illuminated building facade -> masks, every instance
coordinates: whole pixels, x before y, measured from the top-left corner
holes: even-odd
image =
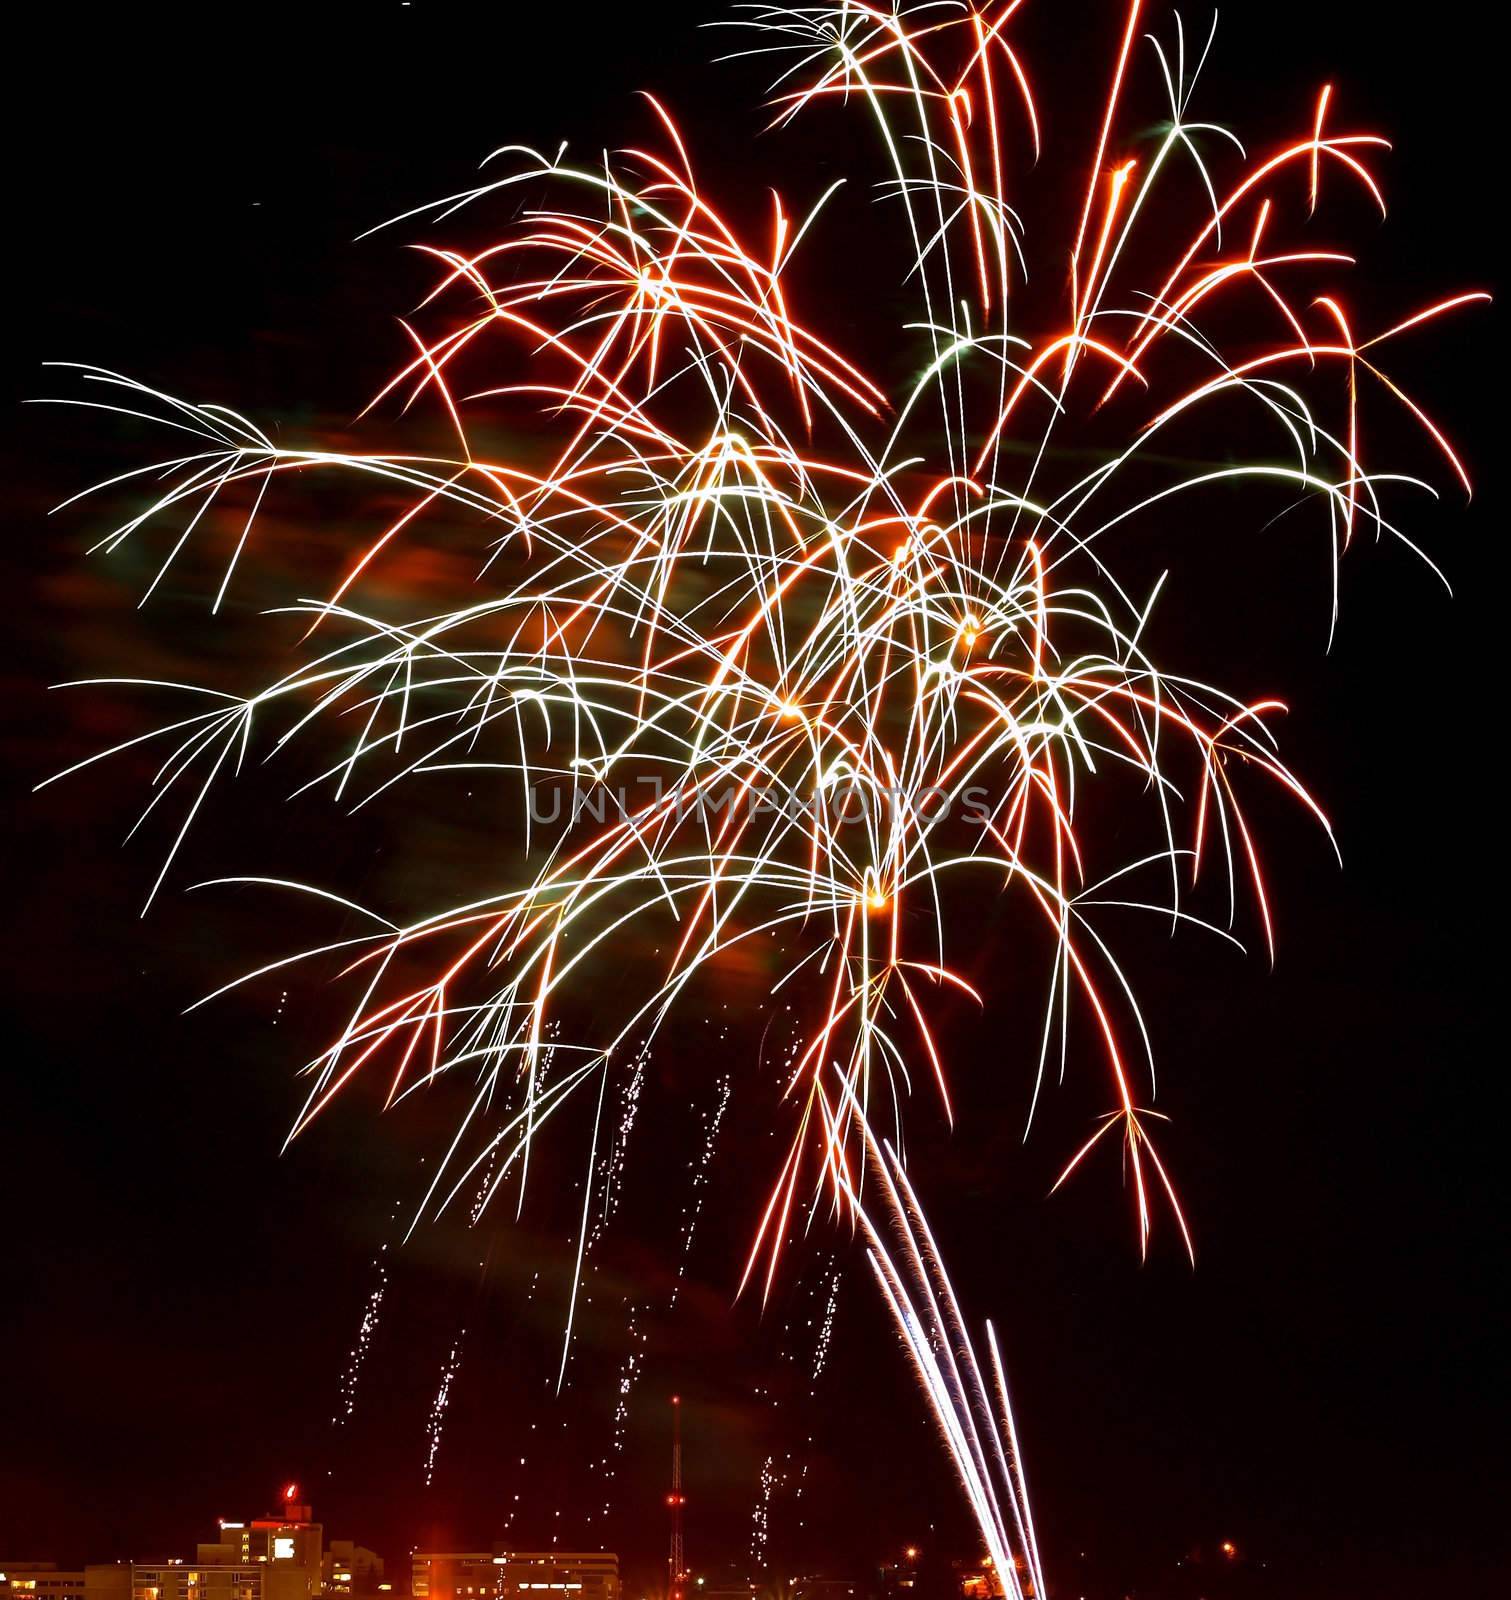
[[[0,1562],[0,1600],[319,1600],[323,1596],[358,1596],[386,1591],[381,1557],[351,1541],[335,1541],[325,1549],[322,1524],[313,1520],[310,1506],[300,1500],[296,1484],[283,1489],[278,1509],[266,1517],[245,1521],[220,1520],[215,1539],[197,1544],[195,1559],[95,1564],[80,1570],[60,1570],[54,1562]]]
[[[412,1600],[621,1600],[618,1557],[613,1552],[517,1552],[497,1545],[491,1552],[415,1552],[412,1561]]]
[[[300,1502],[297,1484],[285,1487],[277,1510],[266,1517],[245,1521],[220,1520],[217,1539],[196,1546],[196,1567],[202,1575],[196,1582],[215,1581],[217,1593],[202,1589],[197,1596],[167,1591],[157,1595],[139,1593],[134,1582],[132,1600],[313,1600],[321,1591],[323,1579],[323,1526],[313,1520],[310,1505]],[[256,1574],[255,1593],[247,1591],[247,1573]]]
[[[85,1574],[81,1569],[60,1570],[54,1562],[28,1561],[0,1562],[0,1600],[85,1600]]]
[[[11,1562],[0,1561],[0,1600],[130,1600],[130,1569],[123,1565],[93,1565],[80,1569],[59,1569],[56,1563],[39,1561]]]
[[[158,1564],[131,1564],[129,1600],[265,1600],[265,1570],[254,1563],[245,1566],[206,1564],[172,1561]]]

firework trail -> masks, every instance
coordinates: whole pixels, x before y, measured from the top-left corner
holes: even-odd
[[[915,1191],[895,1151],[866,1130],[867,1158],[878,1179],[879,1198],[866,1202],[845,1176],[839,1179],[848,1206],[866,1241],[868,1261],[931,1407],[990,1558],[1010,1600],[1045,1595],[1044,1577],[1016,1426],[995,1331],[988,1322],[989,1377],[983,1367]],[[895,1237],[892,1247],[871,1218],[878,1211]]]
[[[331,1419],[333,1427],[342,1428],[354,1416],[359,1379],[377,1329],[388,1282],[388,1268],[380,1259],[387,1248],[385,1244],[380,1252],[377,1281],[365,1302],[357,1334],[341,1376],[336,1410]]]
[[[605,1496],[610,1492],[626,1447],[631,1402],[634,1389],[645,1364],[647,1333],[639,1326],[637,1304],[632,1300],[627,1304],[626,1353],[616,1384],[610,1445],[599,1465],[603,1475]],[[606,1497],[603,1507],[603,1516],[609,1515],[610,1503]]]
[[[618,1208],[627,1160],[629,1139],[639,1112],[650,1050],[642,1048],[634,1058],[628,1078],[624,1084],[619,1118],[609,1150],[600,1168],[599,1190],[601,1198],[599,1213],[588,1241],[589,1250],[599,1240]]]
[[[824,1308],[820,1318],[808,1383],[807,1397],[809,1421],[818,1414],[817,1406],[818,1384],[828,1363],[835,1333],[842,1268],[836,1264],[827,1282]],[[800,1467],[793,1498],[798,1501],[803,1500],[815,1438],[811,1428],[804,1440],[809,1454]],[[805,1526],[804,1518],[799,1517],[799,1527]]]
[[[1295,137],[1253,154],[1194,108],[1212,36],[1192,49],[1181,21],[1134,0],[1104,53],[1108,92],[1090,128],[1060,130],[1018,38],[1023,2],[912,5],[753,6],[739,23],[776,75],[773,119],[869,116],[888,175],[879,188],[917,311],[890,343],[922,354],[922,371],[894,393],[800,314],[799,260],[834,190],[803,212],[772,194],[764,228],[741,229],[704,183],[673,114],[652,101],[653,138],[595,162],[510,147],[477,185],[400,219],[441,225],[460,208],[503,201],[516,220],[482,249],[426,242],[435,285],[405,329],[413,352],[372,404],[436,407],[456,442],[442,457],[294,445],[227,407],[189,403],[110,371],[83,369],[93,405],[163,426],[171,453],[99,487],[146,498],[100,545],[161,542],[150,593],[189,551],[220,552],[212,610],[256,551],[266,499],[331,474],[366,484],[384,522],[335,576],[290,607],[305,629],[283,672],[245,694],[157,682],[136,687],[182,708],[107,754],[142,747],[157,760],[148,812],[172,818],[157,894],[199,813],[249,765],[309,745],[323,752],[306,789],[365,806],[414,778],[498,779],[519,794],[519,867],[460,902],[400,921],[334,891],[260,878],[268,889],[322,896],[359,929],[259,969],[337,961],[352,995],[344,1026],[312,1062],[297,1134],[358,1078],[380,1078],[388,1105],[445,1076],[469,1081],[471,1103],[425,1199],[434,1216],[486,1172],[488,1198],[517,1173],[522,1206],[534,1143],[569,1103],[590,1118],[573,1282],[580,1282],[614,1117],[609,1095],[703,978],[768,960],[801,1032],[784,1077],[784,1155],[754,1224],[741,1282],[770,1291],[786,1244],[824,1209],[866,1232],[874,1268],[990,1544],[1030,1561],[1030,1528],[997,1369],[935,1347],[965,1334],[892,1141],[915,1078],[953,1115],[940,1006],[985,996],[952,963],[950,928],[961,904],[988,900],[1042,938],[1048,975],[1041,1019],[1003,1031],[1030,1115],[1085,1056],[1099,1064],[1106,1115],[1072,1139],[1061,1178],[1118,1149],[1143,1251],[1162,1207],[1192,1249],[1173,1177],[1154,1143],[1152,1039],[1113,933],[1133,913],[1275,946],[1252,795],[1268,787],[1328,822],[1277,752],[1278,699],[1240,696],[1155,661],[1163,577],[1145,592],[1118,574],[1127,541],[1187,524],[1257,534],[1285,515],[1326,548],[1336,618],[1343,564],[1365,542],[1410,542],[1401,508],[1429,483],[1393,460],[1400,421],[1427,462],[1468,488],[1468,473],[1441,425],[1388,367],[1391,352],[1483,294],[1454,294],[1363,326],[1344,287],[1355,264],[1317,220],[1339,192],[1383,209],[1380,135],[1351,127],[1329,85],[1301,110]],[[476,534],[479,586],[465,605],[398,616],[373,597],[404,547],[442,516]],[[1074,202],[1071,236],[1041,241],[1015,207],[1023,169],[1042,155]],[[496,459],[471,422],[500,412],[550,421],[542,459]],[[883,263],[851,261],[854,303],[889,305],[895,281]]]
[[[750,1558],[755,1571],[765,1571],[770,1553],[770,1512],[773,1495],[782,1480],[782,1475],[775,1463],[775,1456],[768,1454],[763,1461],[758,1480],[758,1498],[752,1510],[752,1527],[750,1549]]]
[[[703,1114],[705,1133],[701,1149],[693,1167],[689,1195],[682,1211],[687,1220],[682,1232],[681,1250],[668,1308],[674,1310],[684,1282],[705,1197],[708,1172],[713,1159],[718,1133],[729,1105],[733,1087],[731,1074],[725,1072],[718,1080],[718,1100],[711,1113]]]
[[[432,1483],[446,1416],[450,1403],[453,1389],[459,1370],[466,1331],[464,1327],[458,1332],[445,1361],[436,1395],[433,1399],[426,1426],[426,1448],[423,1470],[424,1483],[428,1487]]]
[[[837,1265],[828,1279],[824,1309],[820,1321],[810,1376],[810,1399],[815,1398],[817,1385],[827,1364],[833,1339],[837,1314],[839,1291],[842,1275],[841,1270]]]
[[[757,1498],[752,1508],[751,1559],[754,1570],[766,1569],[770,1555],[772,1503],[777,1490],[790,1490],[797,1530],[805,1529],[804,1501],[815,1438],[815,1419],[821,1414],[817,1405],[819,1383],[829,1359],[834,1338],[842,1265],[835,1261],[802,1290],[806,1304],[795,1307],[781,1326],[777,1360],[806,1371],[801,1386],[798,1410],[802,1431],[802,1452],[784,1451],[780,1467],[775,1454],[767,1455],[757,1482]],[[773,1417],[781,1408],[779,1394],[759,1385],[753,1389],[754,1398],[768,1402]],[[805,1361],[804,1350],[811,1334],[813,1343]]]

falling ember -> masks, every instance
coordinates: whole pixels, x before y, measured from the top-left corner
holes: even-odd
[[[351,1419],[355,1411],[358,1382],[377,1329],[388,1281],[387,1267],[380,1261],[378,1267],[378,1280],[365,1303],[356,1338],[341,1376],[337,1407],[331,1421],[335,1427],[342,1427]]]
[[[635,1056],[631,1072],[624,1085],[620,1113],[609,1150],[602,1164],[599,1183],[600,1207],[598,1217],[588,1241],[590,1248],[602,1234],[618,1207],[628,1154],[629,1140],[640,1108],[650,1051],[643,1047]]]
[[[464,1327],[459,1332],[449,1352],[442,1370],[441,1379],[428,1416],[426,1426],[426,1451],[423,1466],[424,1483],[427,1487],[432,1483],[446,1416],[460,1364],[466,1331]]]
[[[719,1080],[719,1097],[712,1111],[703,1116],[704,1137],[693,1167],[689,1197],[684,1207],[685,1225],[682,1232],[680,1257],[670,1297],[670,1309],[675,1307],[687,1271],[697,1227],[706,1193],[707,1174],[714,1155],[718,1133],[730,1101],[732,1090],[732,1077],[726,1072]]]
[[[436,282],[406,333],[413,348],[372,405],[434,408],[456,443],[437,456],[299,444],[224,406],[190,404],[103,368],[80,369],[94,404],[164,428],[168,454],[108,484],[146,497],[101,545],[166,543],[147,593],[189,553],[221,541],[212,611],[256,552],[264,507],[327,475],[369,490],[381,531],[296,592],[304,631],[275,676],[241,691],[157,682],[134,687],[180,709],[94,760],[142,744],[158,754],[150,810],[173,814],[172,843],[148,899],[167,881],[198,815],[244,771],[298,743],[319,753],[297,789],[364,806],[410,781],[501,779],[520,811],[461,901],[405,916],[361,903],[372,888],[239,879],[341,908],[340,934],[246,976],[265,977],[303,959],[340,969],[347,1020],[310,1066],[298,1134],[357,1079],[376,1081],[387,1106],[443,1079],[465,1082],[468,1108],[430,1183],[422,1215],[469,1203],[475,1220],[512,1175],[523,1206],[536,1143],[570,1103],[591,1130],[573,1197],[575,1252],[562,1375],[588,1248],[615,1205],[648,1051],[699,980],[760,975],[797,1030],[775,1112],[724,1023],[684,1242],[684,1268],[724,1110],[737,1101],[781,1140],[768,1185],[753,1205],[741,1286],[769,1294],[789,1243],[825,1214],[853,1223],[1000,1572],[1021,1560],[1043,1588],[997,1347],[982,1372],[884,1118],[898,1134],[915,1084],[954,1120],[947,1006],[989,1006],[1010,1067],[977,1097],[1014,1123],[1076,1072],[1096,1073],[1101,1115],[1064,1132],[1062,1183],[1084,1167],[1123,1172],[1140,1253],[1163,1216],[1194,1255],[1154,1100],[1154,1033],[1120,953],[1130,917],[1276,948],[1257,814],[1267,790],[1328,821],[1278,751],[1281,700],[1204,683],[1156,658],[1165,592],[1221,627],[1242,609],[1250,547],[1282,516],[1326,553],[1336,620],[1343,567],[1373,541],[1401,543],[1411,495],[1469,476],[1445,429],[1395,369],[1394,352],[1486,295],[1455,293],[1378,318],[1350,287],[1357,262],[1319,222],[1335,192],[1383,209],[1380,135],[1354,126],[1330,85],[1296,108],[1294,137],[1253,153],[1195,109],[1207,53],[1135,1],[1101,47],[1077,41],[1107,92],[1087,127],[1039,98],[1018,29],[1023,0],[889,10],[851,4],[757,8],[753,50],[782,58],[773,119],[873,118],[898,257],[848,261],[853,308],[884,317],[903,278],[918,298],[886,346],[922,348],[922,371],[892,392],[805,313],[795,263],[824,236],[826,192],[805,213],[763,196],[769,222],[747,228],[695,171],[691,138],[653,101],[651,137],[612,157],[507,150],[474,188],[420,209]],[[962,905],[1008,920],[1043,950],[1042,1022],[961,972]],[[476,537],[477,586],[456,610],[405,593],[399,559],[441,515]],[[1123,566],[1130,541],[1179,532],[1179,517],[1220,521],[1228,587],[1194,595],[1179,562],[1147,588]],[[1043,154],[1069,229],[1039,237],[1014,207],[1020,174]],[[451,214],[492,201],[510,221],[489,247],[436,243]],[[498,415],[551,431],[544,460],[497,457]],[[462,1344],[458,1336],[431,1411],[428,1483]]]
[[[829,1279],[825,1305],[820,1324],[810,1379],[810,1399],[814,1397],[816,1386],[828,1361],[836,1321],[841,1274],[839,1267],[835,1267]]]
[[[612,1420],[613,1430],[611,1449],[613,1457],[622,1457],[625,1449],[631,1402],[635,1385],[642,1371],[645,1355],[644,1346],[647,1336],[638,1326],[636,1306],[632,1301],[628,1307],[626,1338],[628,1348],[617,1382]],[[606,1466],[610,1477],[616,1469],[612,1459]]]
[[[770,1536],[771,1504],[774,1493],[781,1481],[782,1476],[776,1465],[774,1456],[768,1454],[763,1461],[758,1480],[758,1496],[752,1511],[752,1524],[750,1554],[752,1566],[757,1571],[765,1570],[770,1556]]]

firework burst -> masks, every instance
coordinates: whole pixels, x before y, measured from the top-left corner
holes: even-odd
[[[174,450],[106,486],[146,497],[101,543],[161,542],[153,588],[192,546],[225,552],[208,599],[218,609],[256,548],[266,504],[327,473],[356,478],[391,515],[301,614],[304,637],[282,671],[245,694],[161,684],[185,709],[133,741],[161,753],[148,809],[174,815],[161,887],[195,818],[248,763],[312,743],[323,751],[311,788],[356,807],[418,777],[501,778],[518,797],[517,868],[462,902],[399,921],[344,892],[260,879],[334,900],[362,929],[249,974],[334,957],[353,993],[346,1023],[312,1063],[297,1134],[358,1078],[380,1078],[387,1104],[445,1075],[471,1081],[471,1104],[427,1194],[424,1214],[525,1186],[534,1141],[569,1102],[592,1107],[577,1264],[617,1180],[647,1050],[695,985],[749,959],[800,1031],[784,1067],[785,1154],[755,1215],[742,1281],[770,1291],[786,1242],[824,1206],[866,1232],[881,1289],[928,1391],[993,1552],[1041,1578],[999,1379],[939,1364],[963,1328],[899,1160],[879,1134],[921,1076],[949,1115],[951,1071],[937,1019],[947,997],[998,1003],[961,972],[950,932],[958,895],[991,896],[1043,936],[1049,976],[1041,1014],[1008,1052],[1029,1111],[1075,1059],[1095,1055],[1106,1080],[1106,1116],[1068,1146],[1063,1178],[1114,1145],[1121,1149],[1142,1250],[1162,1206],[1192,1248],[1173,1178],[1155,1144],[1150,1036],[1108,925],[1132,911],[1275,942],[1251,799],[1266,784],[1328,823],[1277,751],[1278,700],[1238,696],[1156,662],[1149,643],[1163,580],[1137,592],[1119,576],[1121,546],[1152,528],[1288,513],[1327,543],[1334,579],[1360,533],[1407,542],[1398,510],[1427,480],[1374,462],[1373,408],[1395,409],[1419,436],[1422,460],[1469,484],[1446,432],[1389,370],[1390,351],[1480,295],[1452,295],[1364,329],[1341,286],[1354,264],[1315,220],[1333,192],[1351,188],[1382,210],[1379,135],[1351,127],[1329,87],[1315,95],[1294,138],[1254,154],[1194,109],[1210,34],[1194,49],[1179,18],[1133,3],[1107,51],[1108,90],[1091,129],[1058,129],[1017,36],[1023,5],[950,3],[747,7],[737,39],[773,64],[776,124],[822,115],[871,117],[889,173],[879,193],[917,309],[893,337],[923,352],[920,372],[898,391],[798,312],[800,263],[834,190],[799,209],[773,193],[764,225],[740,226],[703,181],[672,112],[652,101],[653,138],[596,163],[509,147],[478,184],[397,221],[425,224],[435,283],[406,329],[413,350],[372,405],[438,408],[456,442],[442,456],[291,445],[232,409],[183,401],[114,372],[83,369],[92,404],[163,426]],[[369,600],[400,551],[439,516],[476,530],[477,592],[462,607],[399,617]],[[1041,239],[1012,203],[1021,172],[1043,155],[1075,198],[1069,237]],[[432,242],[457,210],[504,201],[517,220],[481,249]],[[501,458],[477,422],[501,413],[550,428],[536,454]],[[852,262],[856,300],[890,303],[894,277]],[[598,980],[651,948],[657,969],[641,984]],[[1103,790],[1121,810],[1117,831],[1086,821]]]

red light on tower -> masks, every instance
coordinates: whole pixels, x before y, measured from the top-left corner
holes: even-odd
[[[283,1498],[286,1503],[292,1503],[297,1499],[298,1493],[298,1484],[290,1482],[283,1490]]]

